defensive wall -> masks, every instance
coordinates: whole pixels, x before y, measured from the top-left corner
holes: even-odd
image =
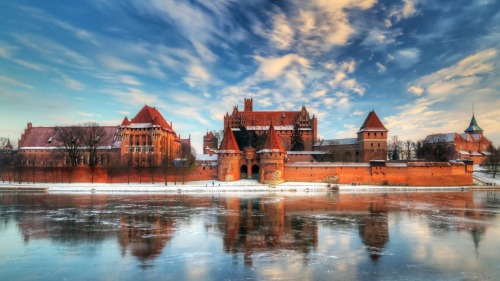
[[[283,176],[285,181],[310,182],[323,182],[326,177],[337,176],[340,184],[362,184],[416,186],[465,186],[473,184],[472,174],[473,170],[472,161],[435,163],[423,162],[393,163],[382,161],[372,161],[368,163],[348,163],[302,162],[286,164],[283,167]],[[7,172],[0,176],[0,180],[16,182],[20,177],[23,182],[69,182],[71,177],[71,182],[91,182],[91,173],[89,167],[77,167],[71,170],[66,167],[46,168],[36,168],[25,167]],[[139,169],[137,167],[123,168],[97,167],[94,172],[94,183],[125,183],[129,182],[158,183],[166,181],[164,170],[159,167],[153,169],[146,167]],[[217,180],[219,166],[206,165],[184,170],[183,167],[170,168],[166,174],[168,183],[202,180]]]
[[[432,163],[428,162],[388,163],[384,161],[372,161],[369,163],[295,163],[285,165],[284,171],[285,181],[312,182],[322,182],[326,177],[337,176],[340,184],[358,184],[391,185],[426,186],[454,186],[473,185],[472,176],[473,168],[472,161],[458,162],[436,162]]]

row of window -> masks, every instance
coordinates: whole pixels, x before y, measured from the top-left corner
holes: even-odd
[[[129,147],[128,151],[132,153],[133,152],[154,152],[154,146],[129,146]]]
[[[384,135],[384,134],[382,131],[381,134],[382,138]],[[377,132],[376,133],[375,131],[374,136],[377,136]],[[368,132],[368,136],[370,136],[370,134],[372,133]]]

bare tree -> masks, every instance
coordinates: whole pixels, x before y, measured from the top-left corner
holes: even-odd
[[[422,159],[424,158],[423,147],[424,142],[423,140],[419,140],[417,141],[412,143],[412,147],[415,155],[417,159]]]
[[[0,153],[6,145],[8,140],[7,138],[1,137],[0,138]]]
[[[188,144],[182,143],[181,146],[180,156],[181,158],[179,162],[177,163],[176,168],[176,174],[180,174],[182,181],[183,185],[185,183],[185,179],[188,173],[189,174],[196,167],[195,162],[195,156],[196,152],[193,147],[192,147]]]
[[[149,153],[147,156],[146,161],[147,159],[147,165],[149,173],[151,179],[151,183],[155,184],[154,183],[154,176],[157,169],[158,155],[153,153]]]
[[[98,151],[104,147],[109,141],[109,137],[105,129],[94,122],[86,122],[83,127],[83,133],[81,143],[87,153],[88,159],[88,165],[90,169],[91,173],[91,183],[95,182],[94,181],[94,175],[95,169],[99,162],[99,158]]]
[[[388,159],[393,160],[400,160],[401,151],[403,144],[402,146],[402,141],[399,139],[397,135],[394,135],[391,140],[388,144],[387,153]]]
[[[12,154],[4,153],[0,153],[0,175],[2,179],[2,182],[6,182],[5,181],[7,177],[9,182],[11,181],[10,171],[12,167],[13,161],[14,160]]]
[[[141,153],[138,153],[136,159],[135,167],[138,173],[139,177],[139,183],[142,184],[142,174],[145,167],[145,160],[141,155]]]
[[[422,148],[422,152],[424,157],[427,161],[436,162],[448,162],[451,156],[450,153],[451,146],[450,148],[446,135],[438,134],[436,135],[432,135],[427,137],[423,144]]]
[[[171,160],[169,160],[169,158],[167,154],[164,154],[164,155],[161,162],[161,166],[163,173],[165,186],[169,185],[168,184],[168,173],[172,165]]]
[[[495,178],[500,169],[500,146],[496,148],[495,148],[493,144],[491,144],[488,149],[488,151],[490,154],[486,159],[485,163],[487,165],[487,169],[489,173],[491,173],[493,178]]]
[[[406,160],[408,160],[412,159],[412,141],[410,140],[406,140],[403,144],[402,158]]]
[[[56,127],[56,134],[59,145],[60,150],[62,150],[67,158],[65,162],[69,175],[69,181],[71,184],[71,179],[73,170],[78,164],[79,160],[82,159],[84,153],[83,144],[85,136],[84,130],[82,126],[70,126],[68,127]]]

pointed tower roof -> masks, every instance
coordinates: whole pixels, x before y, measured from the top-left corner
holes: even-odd
[[[205,137],[210,138],[216,137],[215,136],[211,130],[209,133],[208,131],[206,135],[205,136]]]
[[[259,153],[266,152],[280,152],[284,153],[286,151],[285,150],[282,145],[280,139],[275,130],[273,125],[271,124],[268,131],[265,143],[264,144],[263,149],[259,151]]]
[[[10,151],[14,148],[13,147],[10,142],[10,139],[7,139],[7,143],[4,147],[3,149],[6,151]]]
[[[121,126],[130,126],[131,122],[130,121],[127,117],[125,117],[122,122]]]
[[[158,125],[167,130],[172,130],[171,126],[168,123],[161,114],[155,107],[151,107],[147,105],[145,105],[137,114],[131,121],[131,123],[147,123],[151,124]]]
[[[372,110],[368,115],[363,124],[358,132],[359,133],[365,131],[383,131],[387,132],[388,131],[382,123],[378,117],[374,110]]]
[[[474,114],[473,114],[469,127],[464,131],[465,133],[474,134],[481,134],[483,133],[483,129],[479,127],[475,118]]]
[[[237,143],[233,133],[228,123],[225,130],[224,131],[224,136],[221,144],[220,147],[219,153],[240,153],[240,150]]]

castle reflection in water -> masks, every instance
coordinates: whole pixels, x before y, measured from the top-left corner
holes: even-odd
[[[208,216],[204,223],[205,231],[218,233],[222,239],[223,251],[229,254],[241,254],[245,265],[252,266],[254,255],[259,253],[288,250],[307,256],[318,247],[318,225],[332,229],[356,229],[368,255],[376,262],[390,238],[388,214],[404,211],[411,215],[433,215],[438,208],[448,216],[467,218],[453,222],[452,231],[469,232],[476,249],[487,229],[487,221],[494,219],[494,214],[479,211],[492,200],[498,203],[495,192],[483,200],[474,200],[474,192],[448,192],[428,193],[417,192],[409,193],[375,194],[362,193],[344,194],[335,193],[301,196],[252,195],[252,197],[202,196],[145,194],[139,195],[117,195],[95,194],[90,195],[66,194],[38,194],[0,193],[2,215],[0,223],[6,224],[11,219],[15,220],[24,238],[25,244],[35,239],[48,239],[64,243],[84,242],[97,243],[106,239],[117,239],[123,256],[130,254],[143,262],[158,257],[174,237],[183,235],[181,225],[189,225],[195,216]],[[437,219],[428,219],[428,226],[438,232],[445,230],[450,232],[450,224]]]

